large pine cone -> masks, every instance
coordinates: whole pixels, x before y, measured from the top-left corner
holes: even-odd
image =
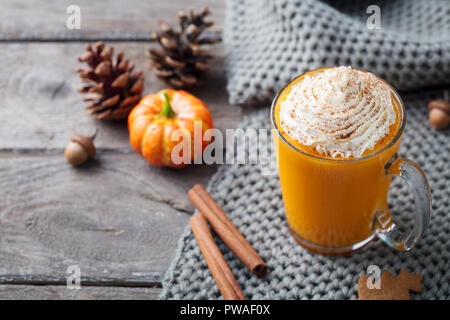
[[[86,52],[77,59],[88,64],[88,68],[80,68],[76,69],[81,79],[86,85],[78,90],[85,94],[83,100],[91,102],[86,108],[88,113],[98,119],[120,120],[126,118],[131,110],[139,101],[141,97],[143,89],[143,82],[142,71],[132,73],[135,65],[123,57],[123,52],[119,52],[114,62],[112,58],[114,49],[111,47],[105,47],[103,42],[99,41],[92,46],[89,44],[86,45]]]
[[[205,8],[202,12],[196,13],[191,10],[188,15],[183,12],[178,13],[179,32],[174,30],[166,24],[162,22],[159,32],[153,34],[154,39],[160,44],[161,49],[150,49],[147,53],[151,61],[151,66],[154,70],[156,75],[161,78],[174,87],[189,87],[198,84],[200,78],[209,68],[208,60],[213,57],[200,47],[205,44],[213,44],[217,42],[218,38],[213,38],[201,37],[204,30],[212,26],[213,22],[204,20],[206,16],[210,14],[209,8]]]

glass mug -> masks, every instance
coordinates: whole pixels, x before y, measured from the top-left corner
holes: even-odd
[[[362,248],[377,236],[391,246],[399,250],[409,250],[418,242],[428,226],[431,215],[431,196],[430,189],[426,176],[417,164],[409,160],[396,157],[406,122],[406,117],[404,103],[397,92],[386,81],[382,80],[391,90],[393,102],[397,108],[398,130],[388,144],[363,157],[348,159],[336,159],[318,156],[294,146],[293,139],[282,133],[279,123],[279,110],[280,102],[285,99],[293,84],[302,80],[305,75],[325,70],[318,69],[297,77],[276,96],[271,107],[271,121],[277,159],[281,187],[289,231],[298,243],[313,252],[330,255],[348,254]],[[392,219],[387,202],[388,191],[393,175],[401,177],[409,186],[415,198],[415,225],[405,233],[399,230]]]

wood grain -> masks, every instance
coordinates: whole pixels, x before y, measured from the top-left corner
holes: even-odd
[[[73,70],[82,64],[77,62],[77,58],[84,50],[84,43],[15,43],[11,44],[0,44],[2,51],[2,62],[0,66],[0,117],[2,121],[0,128],[0,150],[14,151],[19,152],[25,150],[49,151],[53,149],[62,150],[73,133],[90,134],[97,128],[101,129],[95,141],[97,148],[120,150],[127,152],[132,150],[128,141],[128,132],[126,122],[119,122],[98,121],[86,115],[81,97],[77,90],[81,85],[77,75]],[[210,74],[204,81],[204,85],[191,90],[192,93],[205,101],[211,109],[216,127],[222,130],[235,127],[249,109],[229,105],[227,101],[226,84],[223,68],[223,47],[218,45],[211,49],[217,58],[212,61],[212,69]],[[126,42],[113,44],[117,50],[124,50],[127,58],[136,63],[138,69],[144,70],[145,80],[144,93],[152,93],[168,86],[155,76],[148,66],[148,60],[143,52],[151,46],[144,43]]]
[[[160,288],[131,288],[109,287],[86,287],[82,286],[80,290],[71,290],[64,286],[41,286],[19,285],[0,285],[0,300],[18,300],[22,299],[37,300],[114,300],[142,300],[157,299],[161,290]]]
[[[80,94],[76,90],[81,84],[73,69],[80,66],[76,59],[84,50],[84,40],[106,39],[143,70],[146,79],[144,95],[168,87],[150,72],[144,52],[155,44],[151,42],[151,32],[157,29],[159,20],[173,23],[178,11],[192,8],[198,10],[207,5],[214,14],[210,18],[216,22],[211,31],[220,35],[223,26],[224,0],[119,1],[63,0],[4,0],[0,6],[0,117],[3,121],[0,130],[0,299],[155,299],[160,290],[161,280],[175,252],[178,240],[193,209],[186,197],[187,190],[197,183],[206,184],[216,167],[199,165],[183,170],[152,168],[132,150],[129,144],[126,123],[97,121],[86,115]],[[189,91],[207,103],[213,114],[215,126],[221,130],[235,127],[245,115],[254,110],[230,106],[227,101],[223,46],[219,44],[210,49],[217,56],[212,62],[211,74],[204,80],[204,85]],[[91,134],[97,128],[101,129],[95,141],[98,152],[98,158],[78,170],[65,163],[62,152],[72,133]],[[71,4],[80,5],[82,12],[82,30],[68,30],[66,26],[66,7]],[[68,265],[78,265],[81,271],[83,290],[67,290],[64,285]]]
[[[152,168],[136,154],[99,153],[98,159],[81,168],[76,169],[65,163],[63,155],[8,157],[0,159],[0,193],[2,197],[0,204],[0,280],[3,275],[3,283],[18,283],[13,279],[15,275],[26,279],[36,274],[40,280],[65,279],[68,265],[79,265],[82,277],[124,279],[123,282],[143,282],[148,285],[161,280],[173,256],[180,236],[193,209],[186,197],[187,190],[195,183],[206,183],[215,167],[196,165],[187,170],[176,170]]]
[[[125,1],[109,0],[96,1],[88,0],[49,0],[45,1],[33,0],[2,0],[0,14],[0,40],[45,40],[49,41],[62,40],[109,39],[114,40],[149,40],[153,31],[157,30],[160,19],[174,26],[177,13],[181,10],[186,11],[190,9],[200,10],[207,5],[212,11],[211,20],[215,21],[215,26],[211,29],[216,32],[222,29],[224,16],[224,0],[176,0],[164,1],[150,0],[146,1],[138,0],[129,0]],[[81,10],[81,28],[77,30],[69,30],[66,25],[66,21],[69,16],[67,12],[67,7],[73,4],[78,5]]]

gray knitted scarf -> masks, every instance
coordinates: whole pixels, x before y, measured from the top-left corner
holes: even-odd
[[[386,80],[399,90],[406,90],[435,85],[450,84],[450,1],[442,0],[396,0],[382,1],[364,0],[354,1],[344,0],[328,1],[306,0],[228,0],[224,37],[230,103],[267,103],[290,79],[307,71],[325,67],[346,65],[373,72]],[[373,14],[367,14],[367,7],[376,4],[380,9],[380,29],[368,29],[366,20]]]
[[[368,265],[378,265],[381,270],[390,272],[396,276],[401,269],[423,274],[423,292],[413,297],[427,299],[450,299],[450,129],[438,132],[431,128],[427,120],[426,102],[441,95],[441,91],[421,91],[423,92],[403,95],[407,108],[407,123],[398,155],[416,161],[424,170],[429,180],[433,196],[432,219],[429,228],[418,245],[409,252],[398,252],[377,240],[361,251],[346,257],[329,257],[311,253],[300,246],[291,237],[287,229],[278,176],[263,175],[259,165],[222,165],[209,183],[209,191],[233,222],[267,263],[270,271],[266,278],[257,279],[218,238],[214,237],[247,298],[252,299],[353,299],[357,297],[357,278],[366,273]],[[187,227],[180,241],[176,256],[163,282],[162,299],[219,299],[221,295],[199,249],[191,230]],[[409,190],[400,180],[395,178],[391,186],[389,202],[392,214],[399,225],[407,227],[414,215],[414,203]],[[269,128],[269,110],[263,109],[248,117],[242,124],[242,128]],[[249,146],[258,142],[251,140],[246,143],[239,141],[237,147],[248,151]]]
[[[381,9],[381,29],[371,30],[366,28],[366,8],[374,1],[248,0],[228,0],[224,42],[227,55],[228,87],[231,103],[261,103],[268,106],[276,92],[295,76],[309,70],[325,66],[349,65],[374,72],[389,81],[398,89],[409,89],[450,83],[450,1],[375,1]],[[423,274],[423,291],[412,298],[433,299],[450,299],[450,129],[436,132],[428,123],[426,106],[429,100],[442,97],[442,89],[423,89],[401,94],[405,101],[408,118],[399,154],[416,162],[423,168],[430,182],[433,200],[431,225],[419,243],[411,252],[398,252],[377,240],[361,251],[345,257],[329,257],[311,253],[300,246],[291,237],[287,229],[278,176],[261,174],[261,167],[257,165],[222,165],[209,183],[208,190],[268,265],[270,272],[265,278],[257,279],[217,237],[214,238],[248,299],[356,299],[358,278],[366,273],[368,265],[375,265],[396,275],[402,269]],[[188,226],[180,240],[176,255],[163,281],[162,299],[220,299],[221,295]],[[412,218],[414,209],[413,199],[406,185],[394,178],[389,194],[391,212],[398,224],[407,227]],[[269,128],[269,110],[265,108],[247,117],[241,128]],[[257,141],[237,142],[237,148],[248,153],[249,147]]]

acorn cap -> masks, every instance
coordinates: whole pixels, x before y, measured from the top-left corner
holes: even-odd
[[[91,138],[83,136],[78,134],[74,134],[70,139],[72,142],[80,144],[84,149],[90,158],[94,158],[96,153],[96,151],[95,147]]]
[[[430,101],[428,105],[428,108],[430,111],[434,109],[438,109],[442,111],[448,115],[449,117],[450,115],[450,104],[448,101],[440,99],[435,100],[431,101]]]

